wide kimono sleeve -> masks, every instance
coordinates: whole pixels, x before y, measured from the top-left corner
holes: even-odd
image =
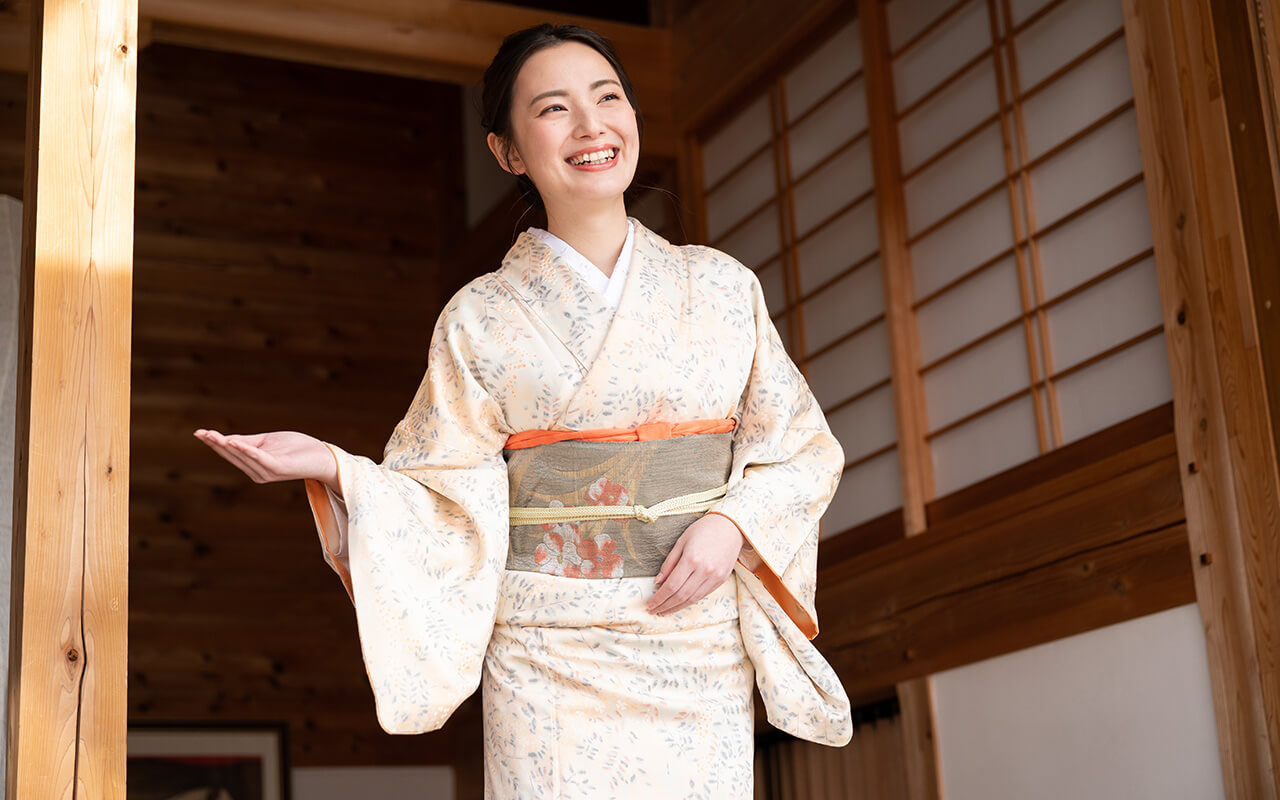
[[[847,743],[853,734],[848,697],[834,671],[811,643],[819,631],[814,604],[819,521],[835,494],[844,466],[844,454],[806,380],[787,353],[768,312],[760,282],[750,269],[741,267],[749,280],[751,305],[755,323],[754,350],[748,379],[737,408],[729,486],[726,496],[708,511],[730,518],[759,557],[760,565],[751,571],[741,561],[734,567],[743,588],[739,603],[744,642],[756,668],[758,682],[771,724],[807,740],[836,745]]]
[[[494,623],[497,597],[508,545],[508,483],[502,448],[508,434],[501,410],[478,378],[470,344],[485,316],[453,302],[442,312],[433,332],[426,373],[408,411],[392,432],[381,465],[326,442],[337,463],[341,491],[336,494],[318,481],[306,480],[306,491],[327,563],[338,573],[354,605],[363,657],[374,695],[378,722],[388,733],[419,733],[438,729],[479,684],[484,656]]]

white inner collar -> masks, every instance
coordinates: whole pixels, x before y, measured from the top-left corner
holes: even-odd
[[[561,238],[540,227],[530,227],[527,231],[537,236],[560,255],[597,291],[615,311],[618,307],[634,247],[634,224],[628,216],[628,232],[621,251],[610,276],[606,276],[604,272]]]

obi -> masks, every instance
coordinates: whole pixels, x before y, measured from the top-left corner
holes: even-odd
[[[665,423],[657,438],[647,438],[645,426],[629,431],[629,438],[607,436],[608,428],[595,432],[529,432],[540,434],[585,434],[526,444],[514,438],[502,452],[508,468],[510,515],[510,535],[506,569],[589,579],[655,577],[683,531],[726,494],[732,461],[732,420],[714,420],[715,426],[688,429],[719,432],[672,433],[672,426]]]

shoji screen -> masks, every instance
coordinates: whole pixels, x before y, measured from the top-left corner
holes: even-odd
[[[877,239],[878,235],[860,51],[860,34],[856,21],[839,27],[827,40],[767,85],[768,89],[702,141],[701,153],[708,242],[758,271],[776,327],[809,382],[845,452],[847,464],[837,494],[822,523],[825,537],[901,506],[894,412]]]
[[[1171,399],[1171,392],[1122,20],[1121,0],[891,0],[886,8],[908,232],[924,389],[937,495],[943,495]]]

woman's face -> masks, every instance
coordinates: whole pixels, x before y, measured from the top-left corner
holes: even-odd
[[[526,60],[514,83],[510,115],[514,141],[510,153],[511,173],[528,173],[550,213],[551,209],[570,209],[616,201],[632,182],[639,154],[636,116],[610,63],[592,47],[578,42],[567,42],[541,49]],[[614,154],[611,160],[581,165],[572,164],[583,154],[609,155]],[[502,164],[500,144],[494,134],[488,134],[489,146]]]

